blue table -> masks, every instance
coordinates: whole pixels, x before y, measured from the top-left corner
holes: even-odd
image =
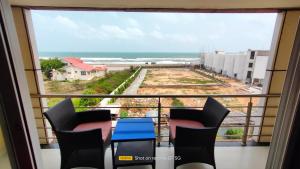
[[[154,124],[152,118],[129,118],[127,119],[119,119],[118,121],[111,140],[112,155],[113,167],[115,169],[118,167],[126,166],[139,165],[148,165],[148,164],[152,165],[152,168],[155,169],[155,155],[156,141]],[[118,142],[116,153],[114,151],[114,143]]]

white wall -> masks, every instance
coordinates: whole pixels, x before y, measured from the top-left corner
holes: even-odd
[[[84,71],[86,72],[86,74],[85,75],[81,75],[81,72],[85,70],[80,69],[72,66],[65,66],[64,69],[65,71],[63,72],[55,70],[52,73],[52,80],[90,80],[94,78],[95,77],[103,77],[105,75],[105,71],[94,71],[96,72],[88,71]]]
[[[268,60],[269,56],[256,56],[254,66],[253,79],[255,78],[260,79],[264,79],[265,77],[266,70],[267,68]]]
[[[214,58],[213,54],[209,53],[206,53],[204,56],[204,62],[205,60],[204,66],[209,69],[211,69],[213,66],[213,62]]]
[[[221,73],[221,69],[222,70],[222,74],[243,81],[241,82],[246,82],[248,81],[247,76],[248,71],[251,71],[252,73],[251,77],[253,82],[254,79],[258,79],[263,80],[265,76],[269,56],[258,56],[256,51],[254,59],[250,59],[251,50],[250,50],[246,52],[232,53],[226,53],[222,52],[222,53],[218,52],[214,53],[208,53],[204,54],[204,63],[203,63],[206,69],[211,70],[212,70],[217,73]],[[253,63],[253,66],[249,68],[249,63]],[[267,51],[261,51],[259,52],[267,54]]]
[[[230,55],[226,55],[224,58],[224,65],[222,74],[225,75],[229,76],[230,77],[234,77],[234,71],[233,73],[234,65],[235,56],[231,54]]]
[[[212,67],[214,72],[215,71],[217,73],[222,73],[220,72],[224,69],[223,66],[224,68],[225,55],[223,54],[214,54],[213,57],[213,62]]]
[[[234,66],[233,70],[234,74],[237,74],[237,77],[236,78],[240,80],[245,81],[245,74],[247,66],[246,63],[247,65],[247,55],[245,54],[237,54],[236,56],[235,54]]]

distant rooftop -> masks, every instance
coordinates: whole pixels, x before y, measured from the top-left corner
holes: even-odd
[[[63,61],[69,63],[73,66],[80,69],[87,71],[103,71],[107,70],[107,67],[105,65],[101,66],[94,66],[84,63],[81,59],[73,57],[67,57],[63,59]]]

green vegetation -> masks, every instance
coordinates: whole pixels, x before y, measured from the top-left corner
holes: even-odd
[[[101,99],[99,98],[80,98],[79,105],[82,106],[82,107],[95,105],[101,101]],[[96,91],[92,89],[86,89],[83,94],[89,95],[96,94]]]
[[[114,90],[127,79],[132,75],[133,71],[134,70],[124,70],[122,71],[105,74],[107,75],[103,78],[96,81],[92,82],[88,84],[86,90],[84,90],[83,94],[108,94],[112,92]],[[101,101],[101,99],[99,98],[80,98],[80,100],[79,105],[83,107],[87,106],[91,106],[95,105]],[[127,87],[126,85],[125,89]]]
[[[203,84],[216,83],[216,81],[212,80],[197,79],[184,77],[177,80],[182,83],[195,84]]]
[[[233,128],[229,129],[225,132],[226,138],[231,139],[241,139],[243,135],[243,128]]]
[[[172,101],[171,106],[174,107],[184,107],[184,103],[178,99],[176,98],[172,98]]]
[[[125,89],[132,83],[136,76],[130,79],[128,79],[133,73],[137,69],[132,69],[115,72],[109,73],[103,78],[89,81],[89,82],[77,80],[73,81],[63,81],[65,82],[57,81],[51,81],[47,82],[47,90],[51,93],[80,93],[89,95],[90,94],[108,94],[115,90],[115,94],[122,94]],[[100,102],[102,98],[74,98],[72,100],[75,107],[81,107],[94,106]],[[52,98],[48,100],[48,106],[51,107],[58,103],[59,101],[64,100],[61,98]],[[86,110],[88,108],[76,108],[76,111]],[[110,102],[111,103],[115,101],[113,98]],[[137,71],[136,75],[139,73]],[[116,89],[119,85],[120,87]],[[120,85],[123,83],[121,87]]]
[[[66,64],[64,63],[60,60],[61,59],[55,58],[53,59],[41,59],[40,62],[42,71],[47,78],[50,79],[51,77],[51,71],[54,69],[59,70]]]
[[[114,90],[114,93],[115,95],[122,94],[127,87],[130,86],[130,85],[135,79],[139,74],[139,73],[141,70],[141,68],[138,68],[138,70],[134,69],[132,67],[130,68],[131,72],[135,72],[134,76],[131,76],[118,87]],[[116,100],[116,98],[111,98],[109,102],[109,104],[111,104],[115,102]]]
[[[114,90],[128,78],[132,75],[133,71],[129,70],[124,70],[122,71],[107,73],[107,75],[105,77],[98,80],[94,82],[89,83],[87,86],[88,89],[92,89],[96,91],[96,93],[107,94],[111,93]]]
[[[60,94],[71,93],[78,94],[83,92],[86,87],[86,85],[92,81],[96,81],[95,80],[87,81],[80,80],[77,80],[73,81],[46,81],[44,82],[45,86],[46,93]]]
[[[78,98],[73,98],[72,101],[76,111],[78,112],[81,111],[87,110],[87,108],[78,108],[83,106],[80,105],[80,99]],[[52,107],[58,103],[59,102],[65,99],[61,98],[49,98],[48,100],[47,98],[48,107]]]
[[[52,107],[58,103],[59,102],[63,100],[63,98],[48,98],[47,101],[48,107]]]
[[[120,114],[120,118],[124,118],[128,117],[128,112],[126,111],[121,111]]]

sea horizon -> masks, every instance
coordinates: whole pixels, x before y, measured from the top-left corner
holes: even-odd
[[[119,58],[128,59],[149,58],[199,58],[201,54],[200,52],[64,52],[66,51],[60,52],[48,52],[43,51],[39,52],[39,57],[52,57],[50,58],[56,57],[60,58],[61,57],[71,57],[90,58]]]

